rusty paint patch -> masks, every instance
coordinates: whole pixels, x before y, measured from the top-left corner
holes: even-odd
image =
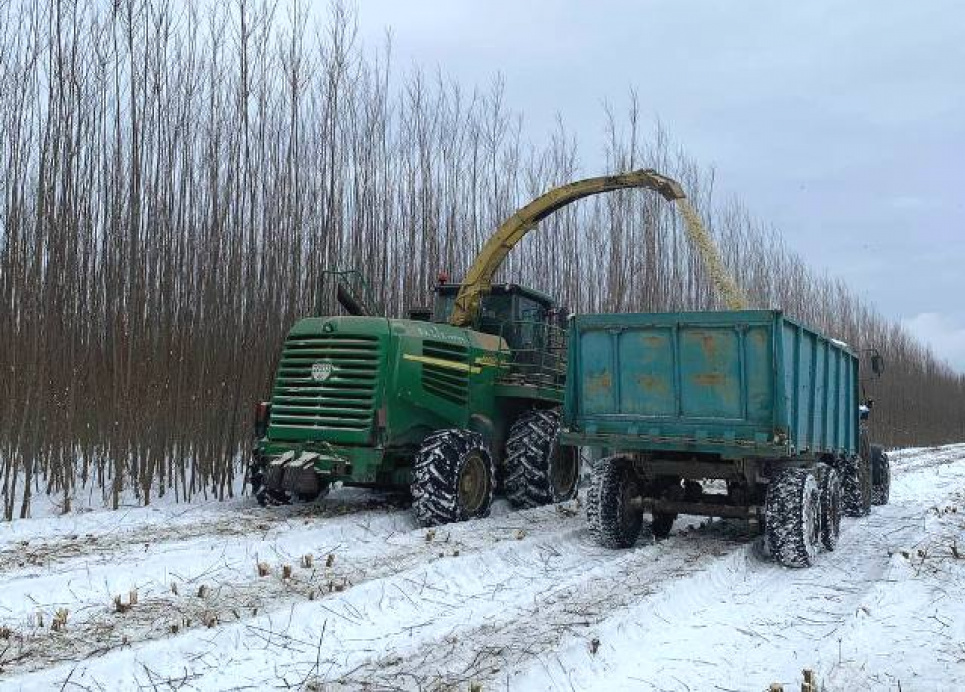
[[[705,373],[694,375],[692,380],[698,385],[710,387],[715,387],[724,384],[725,378],[722,373],[710,372],[712,373]]]
[[[668,388],[667,385],[667,381],[665,378],[647,374],[641,374],[636,379],[637,384],[643,389],[658,392],[666,392]]]
[[[713,334],[705,334],[700,337],[702,349],[709,360],[715,357],[717,350],[717,340]]]
[[[612,388],[612,379],[608,371],[603,371],[601,374],[588,376],[585,387],[588,393],[600,393],[608,391]]]

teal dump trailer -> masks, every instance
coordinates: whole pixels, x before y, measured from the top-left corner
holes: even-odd
[[[858,354],[845,345],[773,310],[740,311],[581,315],[570,320],[567,386],[561,440],[566,445],[604,448],[608,453],[596,464],[586,505],[591,530],[604,546],[629,547],[642,531],[644,513],[651,514],[650,530],[657,539],[668,535],[678,514],[746,519],[764,533],[769,550],[783,565],[811,565],[819,548],[833,549],[837,542],[841,512],[858,516],[870,510],[875,480],[871,451],[862,450],[863,427]],[[881,371],[881,357],[873,356],[874,371]]]

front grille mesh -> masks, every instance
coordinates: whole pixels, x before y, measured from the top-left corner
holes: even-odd
[[[284,346],[272,398],[272,424],[289,428],[366,431],[372,426],[379,362],[379,343],[377,337],[335,334],[312,336],[292,336],[287,339]],[[312,367],[315,363],[330,367],[330,373],[323,382],[312,378]]]

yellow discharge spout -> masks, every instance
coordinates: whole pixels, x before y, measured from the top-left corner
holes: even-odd
[[[725,269],[713,240],[687,199],[679,183],[650,169],[642,169],[616,175],[589,178],[551,189],[519,209],[497,229],[484,246],[467,273],[456,299],[450,323],[456,326],[470,326],[478,313],[482,296],[490,290],[493,277],[510,250],[543,219],[566,205],[589,196],[620,189],[637,188],[652,189],[669,201],[674,201],[683,216],[689,237],[701,255],[728,308],[737,310],[745,305],[744,297]]]

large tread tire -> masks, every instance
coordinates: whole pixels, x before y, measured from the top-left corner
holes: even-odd
[[[809,469],[792,468],[781,471],[768,485],[765,503],[765,531],[770,552],[779,563],[787,567],[807,567],[813,564],[819,549],[821,524],[820,509],[820,492],[817,478]]]
[[[871,445],[872,485],[872,496],[871,501],[872,505],[880,506],[889,504],[890,499],[890,494],[891,474],[890,461],[887,454],[880,445]]]
[[[597,469],[602,462],[606,461],[605,457],[604,459],[600,459],[593,463],[588,487],[585,500],[586,502],[586,516],[589,533],[597,543],[601,542],[599,527],[599,488],[602,475],[597,473]]]
[[[833,551],[838,544],[840,532],[842,493],[840,480],[836,470],[829,467],[822,478],[820,492],[821,520],[821,542],[826,550]]]
[[[507,499],[515,508],[528,508],[570,500],[575,496],[579,483],[579,454],[575,447],[564,447],[559,444],[560,421],[561,414],[559,409],[536,409],[523,412],[511,427],[506,444],[505,464],[506,472],[504,489]]]
[[[495,483],[495,469],[490,451],[482,435],[471,431],[458,429],[447,429],[432,434],[426,437],[415,458],[411,491],[413,499],[412,507],[419,524],[427,527],[488,516],[493,498]],[[468,492],[463,482],[465,473],[472,473],[478,480]]]
[[[630,501],[639,494],[639,486],[631,461],[623,457],[608,457],[598,461],[593,473],[590,491],[587,496],[587,517],[590,531],[599,544],[607,548],[620,549],[632,547],[641,533],[643,521],[642,512],[631,505]]]
[[[842,487],[842,511],[845,516],[856,517],[866,516],[870,513],[872,497],[872,478],[870,458],[859,455],[850,455],[842,458],[839,462],[837,467]]]

